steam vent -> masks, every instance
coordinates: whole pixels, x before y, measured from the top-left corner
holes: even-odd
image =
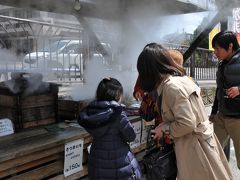
[[[57,107],[58,87],[55,83],[42,82],[42,74],[17,73],[13,73],[11,79],[0,83],[0,118],[7,118],[11,119],[14,124],[15,131],[19,131],[23,129],[41,125],[51,124],[56,122],[57,118]]]

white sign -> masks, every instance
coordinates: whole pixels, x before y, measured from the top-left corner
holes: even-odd
[[[64,168],[64,176],[66,177],[70,175],[80,171],[81,169],[82,171],[82,167],[83,149],[83,141],[84,140],[80,139],[65,144],[65,151]]]
[[[13,134],[14,132],[12,123],[10,119],[0,119],[0,136],[4,136],[6,135]]]
[[[141,133],[137,133],[136,136],[136,137],[134,141],[130,143],[130,148],[132,149],[138,147],[140,145]]]
[[[148,130],[144,130],[143,129],[142,134],[141,144],[147,143],[148,134]]]
[[[138,122],[133,122],[132,125],[135,132],[136,133],[141,133],[141,121],[136,121]]]
[[[240,8],[234,8],[233,11],[234,24],[234,28],[235,32],[240,33]]]

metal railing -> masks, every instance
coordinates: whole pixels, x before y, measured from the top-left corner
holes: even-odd
[[[215,80],[216,78],[216,74],[218,61],[215,57],[213,51],[211,51],[207,49],[201,48],[197,48],[191,56],[184,64],[184,66],[186,70],[187,75],[191,76],[192,77],[197,80]],[[178,50],[183,53],[190,47],[188,46],[173,44],[167,44],[167,43],[164,45],[170,49],[174,49]]]
[[[4,51],[7,59],[11,56],[13,60],[0,60],[0,76],[1,80],[6,80],[11,78],[10,76],[11,72],[37,72],[43,74],[44,81],[75,82],[83,82],[84,66],[85,61],[90,58],[97,58],[104,62],[104,58],[97,48],[93,47],[88,36],[79,25],[75,27],[51,24],[49,23],[6,16],[0,15],[0,41],[1,47],[0,52]],[[14,53],[15,57],[12,57]]]
[[[216,58],[214,58],[213,52],[206,49],[198,48],[197,49],[190,58],[185,64],[184,66],[185,66],[187,70],[187,74],[197,80],[212,80],[216,79],[217,64],[218,62]]]
[[[29,20],[5,16],[0,15],[0,43],[2,47],[1,51],[5,51],[5,49],[10,49],[9,54],[6,53],[6,57],[2,57],[0,63],[0,80],[5,80],[9,79],[11,72],[39,72],[42,74],[45,81],[69,82],[82,82],[84,78],[84,70],[85,62],[90,59],[96,59],[100,61],[104,64],[108,64],[109,55],[107,58],[88,36],[84,29],[79,26],[73,27],[64,26],[41,22],[33,20]],[[213,52],[202,48],[198,48],[184,65],[188,75],[189,75],[197,80],[210,79],[215,79],[217,61],[213,58]],[[188,46],[186,46],[175,44],[166,44],[164,45],[171,49],[177,49],[183,53],[187,50]],[[101,40],[101,44],[111,51],[111,46],[107,43],[103,43]],[[15,52],[16,56],[14,58],[11,51]],[[114,58],[113,54],[109,58]],[[113,51],[118,52],[118,49]]]

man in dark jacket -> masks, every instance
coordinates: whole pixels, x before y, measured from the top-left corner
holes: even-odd
[[[224,148],[226,144],[229,137],[233,140],[238,167],[240,170],[240,137],[239,133],[240,129],[240,50],[238,42],[236,36],[233,32],[229,31],[224,31],[219,33],[214,37],[212,41],[212,45],[214,49],[214,53],[218,58],[220,60],[217,73],[217,87],[216,94],[212,111],[210,118],[210,120],[214,122],[214,130],[220,142]]]

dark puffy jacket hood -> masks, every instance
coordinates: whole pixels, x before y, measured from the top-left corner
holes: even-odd
[[[107,130],[108,130],[111,123],[114,123],[114,121],[120,120],[120,116],[125,106],[120,104],[115,101],[92,101],[87,107],[84,111],[80,113],[78,121],[81,126],[85,128],[88,132],[92,134],[93,137],[99,137],[105,134]]]

